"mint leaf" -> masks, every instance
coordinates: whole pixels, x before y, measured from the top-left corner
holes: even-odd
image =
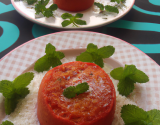
[[[46,8],[47,3],[48,5],[49,0],[40,0],[42,1],[38,1],[38,2],[35,6],[36,15],[37,14],[42,13],[44,17],[50,18],[48,17],[55,17],[53,15],[53,11],[57,10],[58,6],[56,4],[52,4],[49,8]]]
[[[149,81],[149,79],[147,75],[143,72],[137,69],[135,65],[125,65],[124,70],[123,67],[116,68],[111,71],[110,74],[112,77],[113,78],[117,80],[119,80],[118,87],[117,85],[119,93],[122,95],[128,96],[134,89],[134,84],[137,82],[141,83],[145,83]]]
[[[56,49],[51,43],[49,43],[46,45],[45,52],[47,54],[54,54]]]
[[[118,4],[121,3],[125,2],[125,0],[111,0],[111,2],[117,2]]]
[[[132,122],[134,123],[124,124],[127,125],[153,125],[151,124],[147,124],[145,121],[141,120],[140,121]]]
[[[69,87],[65,89],[64,88],[63,95],[67,98],[72,98],[76,96],[75,87],[73,86],[71,86]]]
[[[73,14],[66,13],[65,13],[61,15],[62,19],[69,19],[74,16],[71,15]]]
[[[81,94],[85,92],[89,89],[89,87],[88,83],[84,82],[85,83],[81,83],[76,86],[77,87],[73,86],[67,87],[68,88],[64,89],[63,94],[66,98],[73,98],[77,95]]]
[[[64,53],[60,52],[61,51],[56,51],[55,55],[56,53],[56,55],[59,59],[63,59],[65,57]]]
[[[123,78],[122,76],[123,72],[123,67],[120,67],[116,68],[110,72],[110,74],[112,77],[113,78],[117,80],[119,80]]]
[[[72,22],[68,20],[65,20],[61,23],[62,27],[65,27],[71,24]]]
[[[27,0],[28,5],[31,5],[37,2],[37,0]]]
[[[6,115],[10,115],[15,109],[17,105],[18,101],[16,100],[18,99],[12,98],[11,99],[5,98],[5,104],[4,102],[5,106],[5,111]]]
[[[145,83],[149,81],[149,77],[142,71],[137,69],[134,74],[134,75],[129,76],[130,78],[136,82],[141,83]]]
[[[121,116],[125,124],[126,125],[160,125],[160,110],[155,109],[148,111],[147,112],[143,110],[144,109],[137,107],[139,106],[132,105],[128,104],[130,105],[124,105],[121,110]]]
[[[93,62],[93,59],[91,54],[87,52],[84,52],[82,53],[78,56],[76,57],[76,61],[89,62]]]
[[[100,3],[96,2],[94,2],[94,5],[98,7],[101,11],[104,11],[104,5]]]
[[[97,52],[98,48],[97,45],[92,44],[94,43],[89,43],[87,46],[87,52],[91,53],[96,52]]]
[[[21,89],[17,89],[16,92],[18,95],[18,99],[22,99],[26,97],[29,93],[29,92],[28,88],[19,88]]]
[[[131,104],[127,105],[124,105],[121,110],[121,116],[123,120],[125,123],[126,124],[131,125],[129,124],[137,122],[141,123],[139,122],[140,120],[142,124],[142,121],[144,121],[148,119],[148,115],[147,112],[140,108],[134,105],[129,105]]]
[[[78,19],[74,19],[74,22],[79,25],[86,25],[86,21]]]
[[[120,0],[111,0],[111,2],[117,2],[118,4],[122,1]]]
[[[101,48],[98,49],[98,47],[92,43],[89,43],[87,46],[87,50],[79,55],[78,57],[77,55],[76,61],[89,62],[93,62],[98,65],[99,65],[102,69],[104,65],[103,61],[103,58],[109,57],[113,54],[115,50],[113,46],[105,46]]]
[[[0,93],[2,93],[5,98],[12,98],[14,91],[12,82],[7,80],[3,80],[1,81],[0,82]]]
[[[52,11],[54,11],[58,9],[58,8],[57,4],[53,4],[48,8]]]
[[[78,95],[85,92],[89,89],[89,87],[88,83],[84,82],[84,83],[79,84],[75,87],[75,91],[77,95]]]
[[[125,65],[124,71],[123,74],[124,79],[126,77],[134,74],[136,70],[137,70],[135,65]]]
[[[83,14],[79,13],[78,12],[75,16],[75,18],[82,18],[83,16]]]
[[[34,67],[34,70],[38,72],[41,72],[49,70],[50,67],[52,67],[52,68],[62,64],[63,63],[59,60],[63,58],[64,58],[64,54],[63,53],[59,51],[54,51],[56,50],[54,46],[49,43],[46,45],[45,52],[47,54],[37,60]]]
[[[46,9],[43,14],[45,18],[46,17],[49,18],[49,17],[53,17],[53,13],[52,10],[48,9]]]
[[[130,80],[132,79],[126,78],[121,80],[120,80],[117,86],[118,88],[119,94],[126,96],[128,96],[132,91],[133,93],[134,87],[134,81]]]
[[[31,72],[26,72],[28,73],[25,73],[21,75],[16,78],[15,78],[13,82],[6,80],[4,80],[0,81],[0,93],[2,93],[5,98],[5,113],[8,115],[14,111],[19,100],[20,99],[21,99],[25,98],[28,93],[29,95],[29,91],[28,88],[25,87],[30,83],[34,76],[35,75]]]
[[[62,64],[62,63],[59,58],[55,57],[52,57],[50,58],[52,61],[49,60],[52,67],[55,67]]]
[[[14,88],[17,89],[26,87],[28,84],[29,86],[29,84],[34,77],[34,73],[30,72],[26,72],[28,73],[25,73],[21,75],[16,78],[15,79],[13,82]]]
[[[106,4],[105,9],[106,11],[110,12],[119,13],[119,12],[118,8],[113,6],[107,5]]]
[[[94,5],[98,7],[100,9],[100,13],[105,12],[105,11],[110,12],[119,13],[119,11],[117,7],[115,6],[105,5],[104,7],[104,5],[100,3],[94,2]],[[105,9],[105,10],[104,11],[104,9]]]
[[[1,125],[15,125],[13,123],[7,120],[5,121],[3,121]]]
[[[41,72],[49,70],[49,69],[51,66],[50,62],[49,61],[49,57],[46,55],[40,58],[36,61],[34,66],[34,70],[38,72]]]
[[[41,3],[41,4],[46,6],[49,2],[49,0],[40,0],[39,3]]]
[[[42,13],[42,15],[45,9],[46,9],[44,4],[43,6],[41,3],[39,3],[35,5],[35,8],[36,14]]]
[[[115,48],[114,47],[109,45],[110,46],[105,46],[101,48],[98,49],[98,55],[99,55],[103,58],[108,58],[113,55],[114,51],[115,53]]]
[[[149,119],[148,123],[152,123],[152,125],[160,125],[160,110],[154,109],[152,110],[151,110],[147,112],[149,116]]]
[[[103,59],[99,57],[100,58],[95,59],[94,62],[96,64],[100,66],[100,67],[104,67]]]
[[[62,19],[64,19],[64,21],[61,23],[62,27],[65,27],[71,24],[72,22],[74,27],[75,25],[77,28],[79,24],[80,25],[86,25],[86,21],[80,19],[76,19],[79,18],[83,17],[83,14],[79,13],[77,13],[74,17],[72,14],[68,13],[65,13],[61,15]],[[69,20],[65,20],[66,19],[71,19]],[[77,24],[78,24],[78,25],[77,25]]]

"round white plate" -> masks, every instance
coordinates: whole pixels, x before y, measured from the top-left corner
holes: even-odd
[[[80,30],[85,29],[89,29],[99,27],[113,22],[119,19],[128,13],[131,9],[134,4],[135,0],[126,0],[125,4],[126,5],[121,8],[123,9],[119,9],[119,14],[110,13],[106,15],[108,16],[103,16],[103,15],[98,13],[99,11],[96,6],[93,5],[92,7],[84,11],[78,12],[83,14],[82,20],[85,20],[87,23],[87,25],[85,25],[78,27],[73,27],[72,24],[70,26],[63,28],[61,24],[63,21],[63,19],[61,17],[62,14],[67,12],[60,9],[58,9],[54,12],[55,18],[52,17],[48,18],[42,17],[44,18],[35,19],[35,10],[29,6],[28,6],[26,2],[22,1],[19,1],[11,0],[12,5],[13,5],[17,12],[27,19],[33,22],[46,27],[62,30],[74,30],[78,29]],[[112,2],[111,4],[110,0],[95,0],[95,2],[99,2],[104,4],[105,5],[115,5],[115,2]],[[52,4],[53,3],[52,0],[49,1],[48,6]],[[75,13],[71,13],[72,15],[77,14]],[[108,19],[103,19],[103,18],[107,18]]]
[[[45,47],[47,43],[50,43],[55,46],[57,50],[61,50],[66,51],[64,50],[69,49],[69,53],[74,55],[77,51],[80,52],[80,50],[78,49],[85,48],[90,43],[96,44],[99,47],[110,45],[114,46],[115,48],[115,52],[112,57],[114,59],[123,64],[132,64],[136,65],[137,68],[143,71],[148,75],[150,80],[148,83],[140,84],[136,84],[135,90],[132,94],[132,96],[136,99],[134,99],[139,107],[140,107],[147,111],[153,109],[160,109],[160,78],[159,80],[160,74],[160,69],[159,65],[154,62],[154,61],[141,51],[130,44],[117,38],[110,36],[98,33],[93,32],[81,31],[66,31],[64,32],[60,32],[47,35],[34,39],[22,45],[11,52],[9,53],[0,60],[0,81],[3,80],[12,80],[19,75],[33,63],[39,58],[45,54]]]

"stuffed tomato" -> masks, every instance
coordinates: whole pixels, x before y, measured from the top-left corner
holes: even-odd
[[[54,68],[47,72],[42,81],[39,89],[38,96],[38,103],[37,114],[39,121],[41,125],[111,125],[114,117],[116,102],[116,95],[114,86],[111,80],[106,72],[102,68],[97,65],[93,63],[89,63],[85,62],[75,61],[76,62],[71,62],[63,64]],[[89,86],[89,90],[81,94],[77,95],[73,98],[67,99],[69,98],[64,97],[63,93],[64,89],[70,86],[74,86],[83,82],[87,82]]]

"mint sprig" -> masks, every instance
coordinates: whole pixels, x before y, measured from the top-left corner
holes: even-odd
[[[73,98],[77,95],[81,94],[85,92],[89,89],[89,87],[88,83],[84,82],[85,83],[81,83],[76,86],[72,86],[68,87],[65,89],[64,88],[63,95],[67,98]]]
[[[5,98],[5,113],[8,115],[14,111],[16,107],[18,102],[20,101],[18,100],[25,98],[28,93],[29,95],[29,91],[27,87],[25,86],[28,86],[32,79],[33,79],[34,75],[32,72],[28,72],[26,73],[25,73],[21,75],[16,78],[15,79],[14,81],[4,80],[0,81],[0,93],[2,93]]]
[[[65,56],[62,52],[58,51],[56,51],[56,48],[50,43],[49,42],[46,46],[45,51],[46,54],[42,57],[37,60],[34,66],[34,70],[38,71],[36,72],[41,72],[49,70],[50,67],[52,67],[52,68],[62,64],[62,62],[60,60],[64,58]]]
[[[2,124],[0,124],[1,125],[14,125],[11,121],[5,120],[7,121],[3,121]]]
[[[54,17],[53,12],[53,11],[57,10],[58,7],[57,4],[53,4],[48,8],[46,8],[47,3],[48,5],[49,0],[42,0],[38,1],[38,2],[35,6],[36,15],[37,14],[41,13],[45,16],[44,17],[50,18],[48,17]]]
[[[28,5],[31,5],[37,2],[37,0],[27,0]]]
[[[94,2],[95,7],[96,6],[100,9],[100,13],[105,12],[105,11],[110,12],[119,13],[119,11],[117,7],[116,6],[112,6],[108,5],[104,6],[102,3]]]
[[[84,17],[83,16],[83,14],[79,13],[77,13],[74,17],[72,14],[68,13],[65,13],[61,15],[62,19],[64,19],[64,21],[61,23],[63,28],[64,27],[65,27],[71,24],[73,24],[73,26],[78,27],[80,27],[77,25],[86,25],[87,24],[86,21],[79,19],[80,18]],[[68,19],[70,20],[65,20],[67,19]]]
[[[106,5],[105,8],[106,11],[109,12],[113,12],[118,14],[119,12],[118,8],[115,6]]]
[[[128,96],[134,89],[134,84],[137,83],[145,83],[149,81],[149,79],[147,75],[142,71],[137,69],[135,65],[125,65],[124,69],[123,67],[119,67],[114,69],[110,72],[110,74],[114,79],[119,80],[119,82],[117,86],[118,88],[118,90],[121,95]]]
[[[114,51],[115,53],[115,49],[114,47],[109,45],[110,46],[105,46],[98,49],[97,45],[92,44],[94,43],[89,43],[87,47],[87,50],[79,55],[79,56],[76,57],[76,61],[89,62],[93,62],[101,67],[104,67],[103,59],[108,58],[113,55]]]
[[[145,111],[141,108],[138,107],[138,106],[127,104],[129,105],[124,105],[121,110],[121,116],[125,124],[126,125],[160,125],[160,110],[158,110],[154,109],[149,111]]]
[[[118,4],[121,3],[125,2],[125,0],[111,0],[111,2],[117,2]]]

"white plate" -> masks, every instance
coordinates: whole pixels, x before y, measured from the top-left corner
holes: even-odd
[[[64,28],[61,26],[61,22],[64,20],[61,17],[62,14],[68,12],[58,9],[55,12],[55,18],[52,17],[48,18],[42,17],[44,18],[35,19],[35,10],[30,8],[27,4],[26,2],[21,1],[17,1],[11,0],[11,2],[14,7],[17,11],[17,12],[27,19],[31,21],[40,25],[42,25],[46,27],[62,30],[72,30],[81,29],[79,30],[85,29],[89,29],[99,27],[113,22],[119,19],[128,13],[131,9],[134,4],[135,0],[126,0],[125,5],[126,7],[121,8],[123,9],[119,9],[119,14],[108,14],[108,16],[104,16],[105,17],[107,17],[107,19],[103,19],[103,17],[101,14],[98,14],[97,9],[94,5],[90,8],[84,11],[78,12],[84,14],[82,20],[85,20],[87,23],[87,25],[85,25],[78,27],[72,27],[72,25],[69,26]],[[109,1],[111,0],[95,0],[95,2],[99,2],[105,4],[103,5],[107,5],[109,4],[114,5],[115,3],[112,2],[112,4]],[[52,0],[50,0],[49,5],[53,3]],[[74,14],[76,13],[71,13]]]
[[[45,50],[44,50],[47,43],[50,43],[54,45],[57,49],[57,50],[61,50],[68,51],[65,49],[70,49],[68,52],[73,55],[82,51],[80,48],[86,48],[87,44],[90,43],[96,44],[99,47],[110,45],[114,46],[115,48],[115,52],[112,57],[112,58],[117,60],[119,62],[125,64],[133,64],[137,66],[137,68],[143,71],[149,76],[150,80],[148,83],[142,84],[137,84],[135,91],[132,95],[135,98],[137,105],[147,111],[153,109],[160,109],[160,79],[159,81],[160,73],[160,68],[158,64],[157,64],[150,58],[145,54],[130,44],[114,37],[98,33],[82,31],[67,31],[65,32],[60,32],[40,37],[32,40],[24,44],[17,48],[13,51],[8,54],[0,60],[0,81],[3,80],[12,80],[19,75],[34,62],[39,58],[45,54]],[[72,49],[78,49],[76,50],[71,51],[73,50]]]

